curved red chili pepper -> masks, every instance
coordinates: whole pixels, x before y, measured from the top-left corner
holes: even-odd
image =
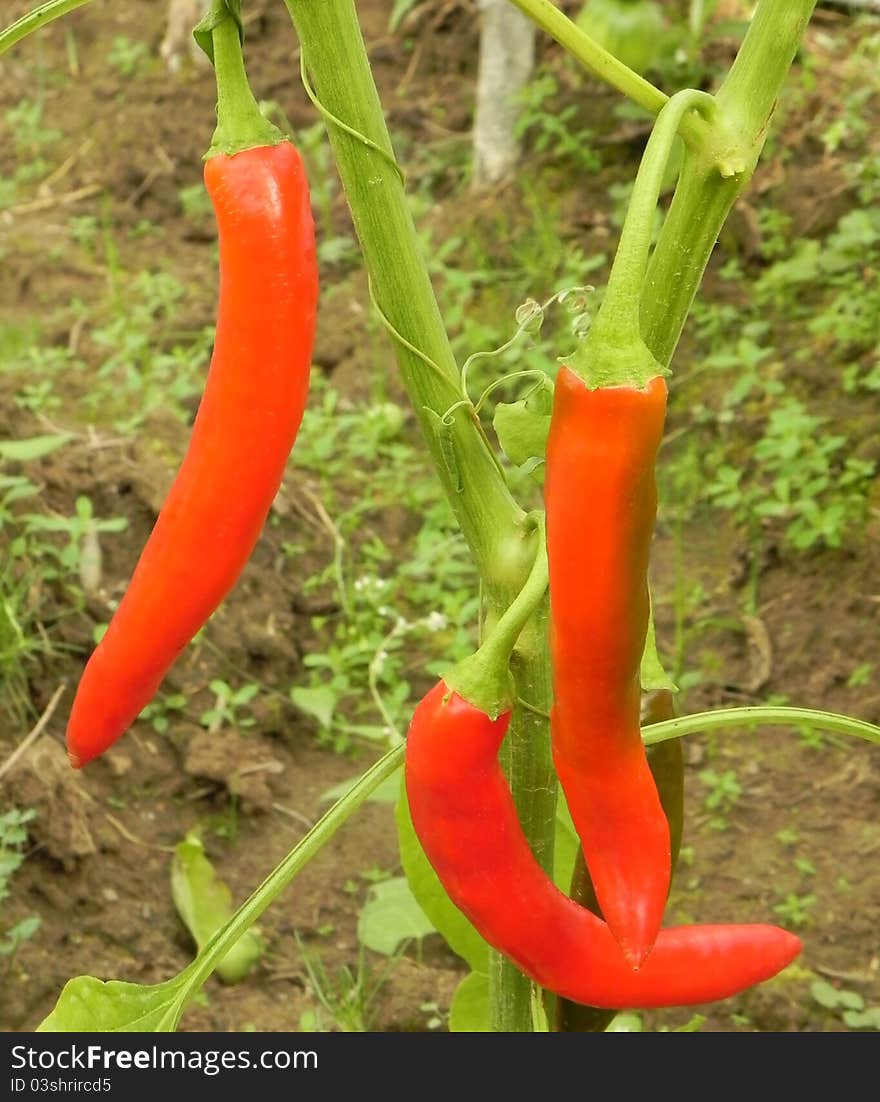
[[[205,163],[204,178],[215,209],[219,233],[220,283],[216,340],[205,389],[184,459],[121,602],[80,680],[67,731],[67,747],[72,764],[78,768],[104,751],[121,736],[153,696],[174,661],[234,585],[254,547],[280,483],[306,404],[315,325],[318,284],[313,222],[305,170],[296,147],[288,141],[212,157]]]
[[[649,619],[648,562],[657,502],[654,465],[663,430],[667,392],[663,378],[654,378],[644,390],[629,385],[591,389],[565,366],[558,373],[547,449],[546,498],[554,701],[550,720],[554,760],[604,917],[628,958],[637,966],[647,955],[662,922],[671,874],[670,833],[640,736],[640,664]]]
[[[775,975],[799,954],[801,940],[781,928],[762,924],[677,927],[663,930],[640,970],[631,969],[606,923],[561,893],[536,861],[521,828],[509,787],[496,757],[511,718],[509,711],[493,720],[439,681],[415,709],[408,733],[405,762],[405,783],[413,824],[425,852],[450,897],[490,945],[502,952],[538,984],[571,1000],[596,1007],[645,1008],[698,1004],[726,998]]]

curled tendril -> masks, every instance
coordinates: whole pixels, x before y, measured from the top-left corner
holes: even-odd
[[[405,174],[391,152],[340,119],[327,109],[321,102],[309,82],[304,51],[301,51],[300,62],[301,80],[306,94],[320,114],[326,121],[379,154],[392,169],[405,186],[406,180]]]
[[[448,387],[457,392],[457,388],[454,382],[435,361],[405,338],[394,326],[387,317],[379,304],[375,295],[372,279],[368,274],[368,293],[372,304],[381,323],[393,339],[423,362]]]
[[[525,397],[529,396],[538,389],[552,384],[548,375],[540,369],[529,369],[510,373],[494,381],[486,387],[474,407],[475,414],[479,412],[490,394],[504,384],[516,378],[532,377],[537,379],[535,386],[531,388]]]
[[[441,422],[444,426],[449,427],[453,425],[454,421],[454,415],[457,410],[461,408],[467,408],[472,415],[475,411],[470,399],[459,399],[448,408],[441,417]]]
[[[461,381],[462,401],[469,401],[468,373],[472,365],[479,360],[493,358],[501,355],[514,345],[524,334],[540,332],[546,312],[555,303],[565,303],[574,296],[581,300],[595,288],[588,286],[575,286],[558,291],[543,303],[530,299],[518,307],[515,316],[518,327],[513,336],[496,349],[473,353],[465,361],[461,371]],[[516,372],[495,381],[483,394],[474,408],[478,411],[489,392],[509,379],[543,372]]]

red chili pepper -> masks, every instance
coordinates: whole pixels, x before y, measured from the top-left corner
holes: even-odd
[[[67,747],[72,764],[78,768],[107,749],[124,732],[151,699],[174,661],[232,588],[252,552],[277,491],[301,421],[307,397],[319,283],[307,177],[299,153],[288,140],[228,154],[213,155],[205,164],[204,179],[215,209],[219,233],[220,283],[216,339],[209,373],[187,452],[122,600],[80,680],[67,731]]]
[[[648,747],[647,752],[649,764],[670,828],[673,873],[678,859],[683,830],[684,804],[682,739],[670,739]],[[613,1009],[589,1007],[561,998],[556,1001],[556,1027],[558,1032],[604,1032],[616,1014]],[[570,898],[602,918],[591,879],[584,860],[582,847],[578,848],[569,891]],[[674,694],[662,688],[643,695],[641,710],[641,727],[675,718]]]
[[[647,956],[662,921],[671,874],[670,832],[640,737],[640,665],[649,619],[647,568],[657,502],[654,465],[663,430],[667,392],[664,380],[657,376],[645,388],[613,386],[591,389],[565,366],[558,373],[548,443],[545,493],[550,576],[551,634],[554,692],[551,726],[554,760],[604,917],[631,963],[637,967]]]
[[[640,970],[632,970],[605,922],[561,893],[538,864],[523,833],[497,754],[507,730],[511,713],[505,712],[494,720],[440,681],[419,704],[412,718],[406,746],[405,783],[413,824],[426,854],[450,897],[487,941],[543,987],[572,1000],[595,1007],[644,1008],[699,1004],[726,998],[775,975],[799,954],[801,940],[781,928],[761,924],[678,927],[662,930]]]

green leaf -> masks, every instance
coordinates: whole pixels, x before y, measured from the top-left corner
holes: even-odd
[[[531,987],[530,996],[530,1008],[532,1027],[532,1032],[550,1032],[550,1026],[542,990],[540,987],[533,983]]]
[[[843,1013],[843,1020],[846,1025],[853,1029],[868,1029],[880,1031],[880,1008],[874,1007],[863,1012],[849,1010]]]
[[[668,26],[660,4],[651,0],[589,0],[576,19],[577,25],[626,65],[640,73],[650,68],[673,43],[674,37]]]
[[[554,850],[554,882],[565,894],[569,894],[576,858],[581,843],[573,823],[564,795],[560,790],[556,810],[556,828]]]
[[[172,895],[177,911],[193,937],[200,952],[217,930],[225,924],[234,912],[231,893],[227,885],[218,878],[214,868],[206,856],[200,838],[190,835],[175,847],[171,870],[171,883]],[[217,975],[226,983],[235,983],[243,980],[263,953],[265,944],[254,926],[245,932],[216,966]]]
[[[641,1016],[638,1013],[630,1011],[624,1011],[615,1015],[605,1032],[643,1032],[643,1024]]]
[[[542,459],[545,454],[551,416],[552,389],[549,393],[549,403],[545,388],[540,388],[535,394],[514,403],[499,403],[496,407],[493,419],[493,425],[501,447],[512,463],[518,467],[535,458]]]
[[[208,57],[213,65],[214,61],[213,38],[212,32],[214,27],[228,17],[233,18],[238,27],[240,41],[244,38],[241,10],[241,0],[213,0],[211,6],[204,16],[193,29],[192,34],[197,44]]]
[[[87,975],[68,981],[55,1008],[40,1026],[39,1030],[57,1032],[174,1031],[186,1005],[207,979],[227,944],[231,933],[254,921],[309,860],[359,806],[376,785],[401,765],[403,746],[388,752],[365,773],[358,788],[329,810],[281,862],[257,890],[202,950],[196,960],[174,978],[158,985],[145,986],[113,980],[104,982]]]
[[[38,1032],[174,1032],[180,1019],[189,989],[189,968],[171,980],[148,986],[114,980],[104,982],[90,976],[81,976],[70,980],[64,987],[55,1007],[37,1028]]]
[[[674,693],[678,693],[678,688],[666,672],[660,659],[657,648],[653,613],[651,609],[644,651],[642,656],[640,676],[642,689],[646,692],[652,692],[662,690],[668,690]]]
[[[33,937],[41,925],[42,919],[38,916],[29,916],[14,925],[0,941],[0,956],[10,954],[16,951],[24,942]],[[0,898],[4,898],[1,893]]]
[[[327,729],[331,726],[337,700],[337,695],[332,689],[325,687],[308,688],[304,687],[293,687],[290,692],[292,702],[302,711],[318,720],[322,728]]]
[[[0,441],[0,458],[12,461],[24,462],[40,458],[56,450],[70,440],[71,434],[67,433],[37,436],[26,439],[11,441]]]
[[[422,909],[437,931],[442,935],[453,952],[460,956],[476,971],[488,972],[488,946],[470,922],[449,898],[425,855],[412,824],[404,788],[401,784],[401,795],[395,811],[401,860],[412,893]]]
[[[488,974],[481,972],[473,971],[466,976],[457,987],[451,1003],[449,1017],[449,1032],[490,1032],[489,1015],[489,993]]]
[[[358,936],[361,943],[371,950],[391,957],[402,943],[412,939],[419,940],[434,932],[434,927],[414,897],[405,877],[395,877],[372,886],[358,922]]]

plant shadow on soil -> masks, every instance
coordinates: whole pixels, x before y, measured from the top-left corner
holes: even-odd
[[[32,1030],[52,1007],[65,979],[82,973],[152,984],[172,975],[191,960],[192,945],[173,908],[167,881],[171,848],[194,827],[203,826],[209,855],[237,899],[243,899],[327,807],[321,795],[374,760],[374,748],[338,754],[319,746],[312,723],[290,704],[286,689],[295,681],[310,638],[310,605],[297,588],[298,573],[328,562],[333,550],[325,530],[303,525],[302,480],[293,461],[278,510],[235,592],[176,666],[167,687],[186,696],[194,716],[211,702],[210,679],[242,675],[264,685],[253,729],[210,736],[195,722],[177,722],[162,736],[141,722],[112,752],[80,774],[69,770],[63,750],[63,724],[95,625],[107,619],[107,593],[118,595],[136,559],[186,441],[187,428],[159,411],[148,421],[149,440],[129,437],[102,448],[85,432],[62,451],[21,467],[41,487],[44,506],[70,516],[76,495],[88,493],[101,516],[126,515],[129,528],[104,542],[104,587],[74,616],[55,606],[54,649],[27,671],[33,714],[18,725],[4,714],[0,758],[4,762],[62,681],[67,690],[45,734],[0,784],[0,806],[35,807],[27,856],[3,905],[4,928],[32,913],[41,918],[40,930],[0,967],[0,1029]],[[688,739],[685,851],[671,899],[669,921],[802,921],[804,956],[784,977],[718,1005],[698,1008],[705,1030],[814,1031],[847,1029],[837,1010],[822,1008],[809,992],[817,978],[861,996],[866,1006],[880,1006],[880,874],[880,763],[876,748],[849,740],[806,740],[795,732],[769,730]],[[194,233],[178,194],[201,181],[201,157],[212,127],[214,96],[210,73],[189,63],[174,77],[155,64],[135,78],[105,61],[115,38],[144,42],[155,57],[163,31],[161,12],[124,0],[75,12],[67,22],[76,45],[77,79],[45,84],[43,109],[73,157],[62,184],[0,222],[4,273],[0,322],[26,310],[59,317],[72,298],[92,298],[107,272],[53,250],[69,212],[111,215],[122,229],[146,219],[165,227],[161,244],[132,237],[127,269],[165,264],[184,274],[193,301],[202,303],[183,327],[211,325],[214,300],[211,234]],[[687,710],[756,703],[783,692],[788,702],[880,720],[878,684],[853,685],[850,671],[877,658],[877,523],[854,548],[791,557],[771,545],[763,561],[758,626],[741,615],[745,542],[732,527],[696,521],[686,527],[687,571],[709,594],[702,611],[712,623],[694,645],[722,671],[688,691]],[[364,870],[400,871],[393,821],[387,804],[366,804],[269,910],[260,923],[269,950],[246,982],[228,987],[213,978],[183,1019],[183,1030],[294,1031],[317,1006],[294,934],[317,955],[330,978],[358,962],[357,918],[368,887]],[[441,103],[447,129],[466,140],[477,38],[467,2],[413,32],[414,52],[405,55],[387,29],[389,4],[370,0],[358,9],[393,127],[416,138]],[[464,967],[435,935],[407,952],[390,971],[366,1024],[375,1031],[423,1030],[446,1010]],[[373,371],[359,325],[366,306],[361,283],[322,304],[315,363],[342,390],[355,391]],[[291,65],[292,39],[278,4],[249,27],[250,64],[262,94],[282,100],[295,126],[315,121]],[[57,25],[3,60],[0,103],[5,111],[31,92],[32,66],[68,71],[71,43]],[[17,381],[0,377],[0,438],[25,438],[51,429],[10,402]],[[733,771],[742,792],[720,821],[704,777]],[[657,592],[671,588],[675,555],[671,533],[660,527],[653,569]],[[403,545],[399,509],[371,519],[372,532],[391,546]],[[690,1021],[691,1009],[643,1014],[646,1029],[674,1029]],[[307,548],[292,570],[278,550],[286,539],[306,540]],[[795,214],[807,221],[821,187],[821,166],[811,165],[819,181]],[[58,345],[71,340],[69,319],[48,332]],[[74,400],[88,383],[71,377],[61,391]],[[660,606],[660,640],[672,628],[669,606]],[[12,173],[14,151],[0,147],[0,171]],[[348,220],[338,195],[333,216],[343,230]],[[467,197],[458,196],[453,217],[466,215]],[[368,952],[367,961],[380,972],[385,960]],[[94,185],[82,199],[57,199]]]

